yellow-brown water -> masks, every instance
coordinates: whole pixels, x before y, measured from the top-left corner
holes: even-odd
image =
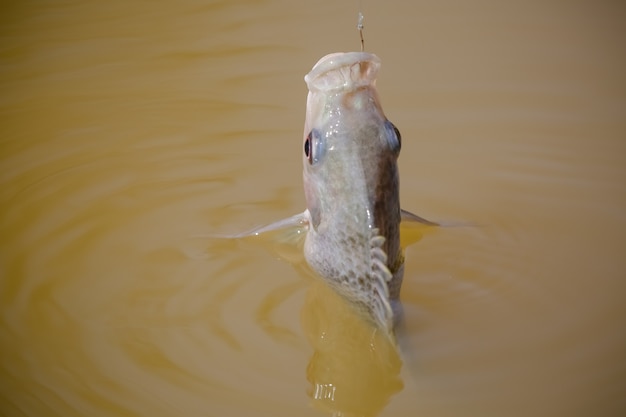
[[[478,226],[432,230],[407,250],[403,299],[406,319],[399,353],[365,325],[301,264],[297,251],[270,239],[223,240],[206,238],[207,234],[238,232],[297,213],[304,208],[300,178],[302,124],[306,91],[302,77],[324,53],[358,49],[357,2],[210,2],[27,1],[3,4],[0,16],[0,295],[1,305],[0,414],[8,416],[310,416],[327,415],[436,416],[614,416],[626,414],[626,60],[624,50],[626,8],[616,2],[441,2],[363,2],[366,48],[384,61],[378,85],[385,113],[402,130],[401,193],[404,208],[431,219],[471,222]]]

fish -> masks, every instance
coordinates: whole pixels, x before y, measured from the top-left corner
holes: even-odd
[[[259,234],[287,227],[297,227],[304,230],[304,258],[313,271],[378,327],[388,332],[393,329],[404,271],[404,257],[400,242],[400,221],[418,222],[428,225],[436,224],[400,208],[398,161],[402,143],[400,131],[384,114],[376,87],[376,80],[382,62],[375,54],[361,51],[332,53],[321,58],[304,78],[308,88],[302,148],[303,172],[303,185],[307,210],[294,216],[254,230],[246,234]]]

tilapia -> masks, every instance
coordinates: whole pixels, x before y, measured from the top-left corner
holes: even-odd
[[[320,59],[305,77],[308,92],[302,151],[303,165],[303,178],[307,209],[303,213],[250,232],[255,234],[290,226],[305,227],[304,255],[309,266],[343,297],[353,304],[378,326],[391,332],[394,322],[394,303],[398,298],[403,277],[404,259],[400,242],[400,219],[435,224],[400,209],[397,159],[401,148],[401,136],[399,130],[385,117],[376,88],[376,79],[381,63],[376,55],[365,52],[332,53]]]

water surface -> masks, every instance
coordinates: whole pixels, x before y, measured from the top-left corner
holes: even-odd
[[[615,2],[520,2],[511,6],[488,0],[475,2],[364,3],[366,49],[379,55],[384,63],[378,85],[385,113],[402,130],[401,193],[404,208],[433,219],[468,222],[475,226],[421,231],[421,239],[407,249],[403,298],[406,320],[399,352],[370,328],[304,267],[299,251],[275,238],[235,240],[209,239],[207,234],[238,232],[303,211],[301,140],[306,90],[302,77],[325,53],[359,49],[355,3],[263,1],[219,2],[20,2],[4,5],[0,20],[0,347],[0,407],[3,415],[116,416],[242,415],[273,416],[368,415],[393,416],[554,416],[623,415],[626,411],[626,307],[626,62],[623,48],[625,8]]]

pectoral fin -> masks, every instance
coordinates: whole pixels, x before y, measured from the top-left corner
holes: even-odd
[[[222,237],[241,238],[251,236],[257,236],[261,234],[285,229],[294,228],[298,234],[303,233],[307,230],[309,223],[309,218],[308,209],[303,212],[288,218],[266,225],[257,227],[249,231],[233,235],[225,236]]]
[[[410,212],[405,210],[401,209],[401,220],[407,222],[416,222],[421,223],[425,225],[432,226],[439,226],[439,223],[434,222],[430,221]]]
[[[432,226],[439,226],[439,223],[432,222],[405,210],[401,210],[401,220],[400,231],[401,247],[405,248],[415,243],[421,239],[425,231]]]
[[[479,226],[479,224],[473,222],[455,221],[444,221],[434,222],[423,218],[417,215],[405,210],[401,210],[401,221],[406,224],[412,224],[419,223],[425,226],[452,227],[472,227]]]
[[[279,221],[266,225],[257,227],[245,232],[233,234],[227,234],[194,236],[193,239],[203,238],[218,239],[242,239],[259,237],[263,234],[263,240],[265,244],[270,244],[272,248],[282,258],[290,262],[295,263],[301,262],[303,257],[302,246],[303,239],[310,223],[308,210],[304,212]]]

